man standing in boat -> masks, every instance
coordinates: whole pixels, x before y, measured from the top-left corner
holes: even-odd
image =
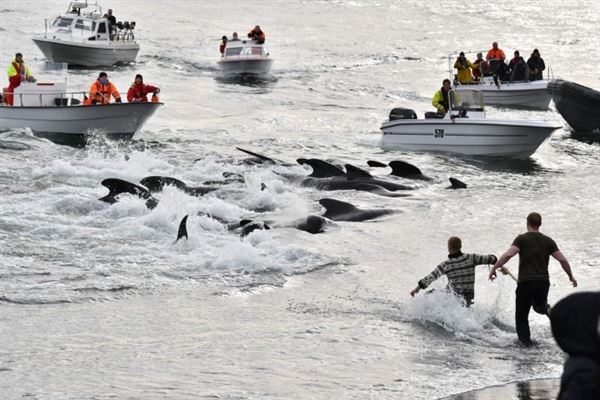
[[[7,73],[9,81],[9,85],[7,89],[6,100],[6,104],[13,106],[13,94],[15,89],[20,86],[21,82],[26,81],[31,82],[35,82],[35,79],[30,70],[25,64],[21,53],[16,53],[15,58],[7,68]]]
[[[444,79],[443,85],[434,95],[432,101],[432,105],[437,108],[437,113],[441,118],[448,112],[449,108],[449,92],[451,88],[451,83],[449,79]]]
[[[534,49],[533,52],[527,62],[530,70],[530,77],[529,77],[531,81],[538,80],[543,80],[543,72],[545,69],[545,65],[544,61],[541,57],[538,49]]]
[[[499,48],[497,42],[493,42],[492,47],[488,52],[486,56],[486,60],[488,60],[492,72],[494,76],[494,81],[499,87],[498,76],[501,82],[504,78],[504,71],[506,66],[505,62],[506,56],[502,49]]]
[[[109,104],[111,96],[112,96],[118,104],[122,102],[120,94],[115,85],[111,82],[109,80],[106,72],[101,72],[97,80],[90,86],[89,93],[89,99],[91,104]]]
[[[561,266],[567,275],[573,286],[577,287],[577,282],[572,273],[570,265],[566,258],[558,248],[554,240],[538,231],[542,222],[541,214],[532,211],[527,217],[527,232],[518,236],[510,247],[498,260],[490,271],[489,279],[493,281],[496,277],[496,270],[500,268],[514,256],[519,253],[519,269],[516,293],[516,309],[515,314],[517,335],[521,343],[526,346],[534,345],[530,337],[530,331],[528,319],[530,308],[533,307],[534,311],[540,314],[548,315],[550,307],[547,302],[548,291],[550,286],[548,268],[549,257],[551,256],[560,262]]]

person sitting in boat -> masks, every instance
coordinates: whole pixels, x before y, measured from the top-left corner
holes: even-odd
[[[477,53],[477,59],[473,63],[475,67],[472,72],[474,77],[475,81],[479,81],[481,77],[486,76],[491,76],[491,70],[488,61],[484,60],[481,52]]]
[[[256,40],[258,44],[262,44],[265,42],[266,36],[264,32],[261,29],[259,25],[256,25],[253,30],[252,30],[248,33],[248,37],[252,39],[252,40]]]
[[[151,93],[153,94],[152,99],[154,101],[158,101],[157,95],[160,93],[160,88],[150,85],[143,84],[143,76],[140,74],[136,74],[134,82],[129,89],[127,95],[127,99],[129,103],[136,102],[148,102],[147,95]]]
[[[510,78],[510,82],[517,81],[525,81],[528,79],[529,71],[527,64],[524,59],[520,54],[517,49],[514,53],[514,58],[509,62]]]
[[[471,70],[476,68],[476,66],[468,60],[463,52],[461,52],[454,65],[454,68],[458,69],[458,74],[457,78],[460,83],[465,84],[473,83],[474,81]]]
[[[89,91],[89,99],[90,104],[109,104],[111,96],[112,96],[118,104],[122,102],[120,94],[115,85],[111,82],[109,80],[106,72],[101,72],[99,76],[95,82],[90,86]]]
[[[7,89],[6,98],[6,104],[13,105],[13,94],[15,89],[20,86],[21,82],[25,81],[32,82],[36,81],[30,70],[24,62],[22,53],[16,53],[15,58],[7,68],[7,73],[9,81],[9,85]]]
[[[221,54],[221,57],[223,57],[225,52],[226,44],[227,46],[227,40],[228,42],[227,36],[222,36],[222,39],[219,46],[219,50]]]
[[[444,79],[443,85],[434,95],[432,100],[432,104],[437,110],[437,114],[441,116],[445,115],[449,109],[449,92],[451,88],[451,83],[449,79]]]
[[[238,38],[238,34],[237,32],[233,32],[232,37],[229,41],[240,41],[239,36]]]
[[[532,81],[539,80],[543,80],[543,72],[545,69],[545,65],[544,61],[541,57],[538,49],[534,49],[534,50],[527,62],[528,68],[529,66],[530,74],[529,79]]]

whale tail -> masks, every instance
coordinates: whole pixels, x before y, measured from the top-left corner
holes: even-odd
[[[123,193],[128,193],[146,200],[146,206],[150,209],[157,207],[158,201],[152,197],[151,193],[146,188],[118,178],[107,178],[102,181],[101,184],[109,189],[109,194],[99,199],[100,200],[112,204],[116,202],[116,196]]]

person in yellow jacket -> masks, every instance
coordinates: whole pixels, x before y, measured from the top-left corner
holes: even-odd
[[[474,83],[474,79],[472,75],[471,69],[477,69],[478,66],[469,61],[465,56],[464,52],[461,52],[454,65],[454,66],[458,71],[458,75],[457,77],[459,82],[465,84]]]
[[[111,95],[118,104],[122,102],[120,94],[116,87],[113,83],[109,81],[107,74],[105,72],[101,72],[97,80],[90,86],[89,91],[89,104],[110,104]]]
[[[432,101],[432,105],[437,108],[437,113],[443,116],[448,112],[449,108],[449,92],[451,88],[451,83],[449,79],[444,79],[443,85],[434,95]]]
[[[6,103],[13,106],[13,94],[15,89],[24,81],[35,82],[35,79],[32,74],[29,68],[25,65],[22,53],[16,53],[15,58],[7,68],[7,73],[9,80],[9,85],[7,89],[6,99]]]

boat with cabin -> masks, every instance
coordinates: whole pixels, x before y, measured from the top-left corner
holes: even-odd
[[[247,40],[231,40],[227,42],[223,56],[217,63],[221,74],[223,77],[252,76],[259,77],[269,75],[273,61],[268,52],[264,44],[254,40],[249,39]]]
[[[454,53],[448,55],[448,63],[450,78],[453,83],[454,90],[458,92],[475,88],[481,91],[484,97],[485,103],[491,105],[535,109],[544,110],[548,109],[552,96],[548,94],[547,87],[551,79],[515,81],[503,81],[496,79],[492,76],[481,76],[478,81],[470,83],[462,83],[458,80],[453,66],[458,54]],[[473,54],[476,52],[469,52],[466,54]]]
[[[86,92],[67,92],[66,82],[39,82],[24,82],[14,90],[13,99],[13,106],[0,103],[0,131],[23,128],[29,128],[36,136],[45,137],[58,143],[79,144],[85,143],[88,135],[102,135],[114,140],[129,140],[140,130],[143,125],[163,103],[157,102],[114,103],[102,105],[83,105],[86,97]]]
[[[436,112],[425,112],[425,119],[418,119],[414,110],[403,108],[394,108],[390,114],[389,121],[384,122],[380,128],[382,132],[381,145],[385,147],[392,147],[415,151],[431,151],[450,152],[471,155],[523,158],[529,157],[557,129],[562,126],[542,121],[537,121],[489,119],[485,117],[484,93],[474,88],[460,90],[449,90],[449,110],[441,119]]]
[[[127,63],[135,61],[140,48],[134,37],[135,22],[119,22],[115,25],[111,25],[108,19],[104,17],[102,7],[97,4],[88,4],[87,0],[71,1],[67,11],[57,16],[53,21],[45,20],[45,33],[36,35],[32,39],[47,59],[55,63],[67,63],[71,66],[90,67],[110,66],[121,63]]]

